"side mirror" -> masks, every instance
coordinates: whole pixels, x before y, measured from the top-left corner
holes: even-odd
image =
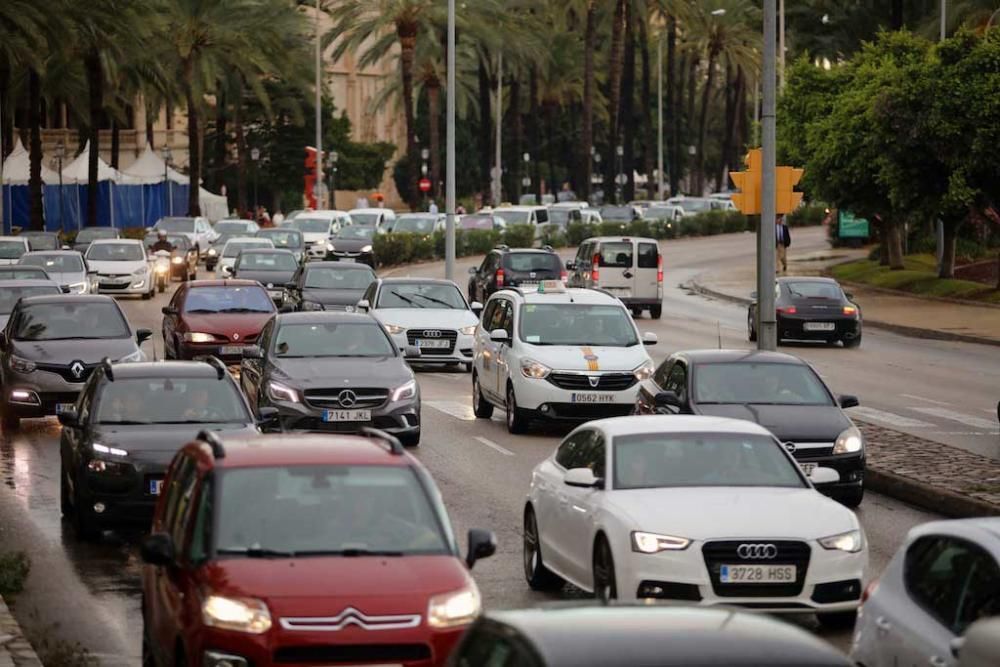
[[[242,359],[261,359],[263,355],[262,349],[256,345],[246,346],[242,349]]]
[[[509,341],[509,335],[505,329],[495,329],[490,331],[490,341],[498,343],[505,343]]]
[[[824,467],[815,467],[808,476],[813,485],[821,485],[835,483],[840,481],[840,475],[835,469]]]
[[[965,637],[954,637],[949,643],[949,647],[951,654],[954,658],[959,658],[961,652],[966,640]]]
[[[68,408],[62,411],[58,416],[58,420],[60,424],[66,427],[75,427],[79,424],[78,414],[75,408]]]
[[[655,333],[649,332],[645,332],[642,337],[643,344],[647,346],[656,345],[658,342],[658,337]]]
[[[680,398],[674,391],[660,391],[654,398],[654,402],[657,407],[673,407],[678,408],[682,407]]]
[[[492,556],[496,550],[496,539],[494,534],[490,531],[479,529],[470,529],[468,533],[468,552],[466,558],[466,564],[471,569],[477,561]]]
[[[358,301],[356,305],[356,310],[360,312],[367,312],[370,308],[370,303],[367,299],[363,299]]]
[[[67,294],[71,293],[71,289],[69,285],[67,284],[63,284],[59,286],[62,292],[62,293]]]
[[[173,316],[178,314],[178,310],[176,308],[169,306],[164,306],[161,310],[162,314],[168,316]]]
[[[563,480],[566,485],[583,488],[595,488],[601,486],[602,480],[594,475],[593,471],[589,468],[573,468],[566,472]]]
[[[853,294],[849,292],[845,292],[844,295],[848,300],[852,300],[854,299],[854,295]]]
[[[227,265],[222,266],[220,271],[222,275],[228,277],[233,274],[233,267]]]
[[[851,395],[841,395],[838,400],[838,402],[841,408],[845,409],[858,406],[861,404],[857,396]]]
[[[140,546],[140,554],[142,559],[145,563],[157,566],[172,566],[175,562],[175,548],[171,535],[161,532],[152,534],[143,539]]]
[[[273,424],[279,420],[279,409],[272,407],[262,407],[258,409],[258,417],[257,421],[258,425],[263,426]]]
[[[483,310],[483,303],[475,301],[470,304],[470,310],[478,316]]]
[[[468,269],[468,274],[471,275],[476,275],[477,273],[477,267],[473,266]]]
[[[565,263],[565,266],[568,271],[572,271],[576,270],[576,262],[571,260]]]
[[[408,345],[404,347],[403,353],[404,359],[417,359],[421,358],[422,354],[420,348],[412,345]]]
[[[149,339],[153,337],[153,331],[148,328],[140,328],[136,330],[135,336],[137,344],[140,345],[144,342]]]
[[[288,303],[284,303],[279,309],[279,313],[290,313],[295,312],[295,308],[293,304]]]

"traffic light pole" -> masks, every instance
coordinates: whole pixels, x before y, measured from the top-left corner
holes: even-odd
[[[448,0],[447,45],[447,64],[446,137],[446,264],[446,279],[454,281],[456,250],[455,210],[456,206],[455,134],[456,99],[455,48],[456,50],[455,0]]]
[[[764,0],[763,31],[764,36],[763,55],[763,65],[762,146],[761,215],[758,230],[757,276],[758,312],[758,350],[775,350],[777,340],[774,284],[775,280],[776,154],[776,73],[777,23],[776,0]]]

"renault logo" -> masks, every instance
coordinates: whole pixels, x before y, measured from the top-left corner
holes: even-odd
[[[773,544],[758,543],[758,544],[746,543],[738,546],[737,551],[737,555],[743,559],[774,559],[777,555],[777,547]]]
[[[79,361],[74,361],[69,367],[74,377],[78,379],[82,378],[83,374],[85,370],[85,366]]]
[[[442,336],[442,332],[439,330],[425,330],[423,333],[423,337],[428,338],[439,338]]]
[[[595,388],[599,386],[600,380],[600,376],[588,376],[588,380],[590,387]]]
[[[341,406],[347,408],[353,407],[357,402],[357,396],[353,390],[345,389],[340,392],[338,396],[338,401]]]
[[[232,336],[232,338],[234,341],[238,341],[240,337],[238,333],[234,333]]]
[[[784,442],[784,446],[789,453],[794,454],[797,448],[794,442]]]

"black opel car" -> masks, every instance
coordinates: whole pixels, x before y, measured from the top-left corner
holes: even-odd
[[[860,308],[834,279],[819,277],[779,277],[776,282],[775,300],[778,341],[790,340],[820,341],[832,344],[841,341],[845,347],[854,348],[860,346],[862,335],[862,317]],[[757,341],[757,292],[750,294],[753,301],[748,307],[747,324],[749,341]]]
[[[836,483],[817,485],[817,489],[850,507],[861,504],[864,492],[865,446],[863,435],[842,410],[859,405],[858,397],[847,395],[835,396],[811,366],[794,356],[781,353],[749,350],[700,350],[675,353],[662,362],[650,378],[640,383],[634,414],[690,414],[726,417],[753,421],[770,430],[787,448],[808,475],[817,466],[832,468],[840,474],[840,480]]]

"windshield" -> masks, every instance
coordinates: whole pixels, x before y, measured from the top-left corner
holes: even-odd
[[[266,253],[256,252],[250,252],[241,254],[239,262],[239,269],[244,270],[293,272],[298,268],[298,263],[293,255],[283,252]]]
[[[89,242],[100,239],[111,239],[118,238],[118,231],[112,228],[98,228],[91,227],[83,229],[76,235],[76,243],[85,242]]]
[[[626,347],[638,344],[639,340],[631,319],[622,306],[574,304],[522,304],[520,308],[520,336],[523,341],[536,345],[564,345]]]
[[[319,289],[365,289],[377,278],[371,270],[328,268],[306,268],[304,287]]]
[[[17,340],[37,341],[83,339],[126,338],[130,336],[129,328],[116,304],[104,301],[98,302],[86,300],[81,303],[74,303],[71,299],[59,303],[31,305],[21,311],[16,322],[13,338]]]
[[[795,282],[787,281],[783,284],[793,298],[800,299],[810,299],[814,298],[825,299],[841,300],[843,296],[842,292],[839,286],[832,282],[810,281]]]
[[[25,232],[20,235],[28,241],[30,250],[55,250],[60,248],[58,235],[43,232]]]
[[[600,208],[600,213],[604,221],[623,222],[629,222],[633,219],[634,211],[632,207],[624,206],[604,206]]]
[[[675,209],[671,207],[654,206],[647,209],[644,216],[649,219],[663,220],[664,219],[671,219],[675,217]]]
[[[693,377],[695,401],[700,404],[813,405],[832,405],[832,399],[820,380],[809,366],[799,364],[729,362],[695,364]]]
[[[505,258],[504,267],[514,272],[532,272],[545,271],[552,272],[559,274],[562,269],[562,263],[559,257],[555,254],[539,252],[511,252],[506,254]]]
[[[167,235],[167,241],[174,246],[176,250],[183,252],[189,250],[189,241],[187,237],[182,235]],[[155,234],[150,234],[145,237],[144,244],[148,249],[159,241],[158,235],[154,233]]]
[[[247,232],[251,230],[251,224],[249,221],[229,220],[227,221],[219,221],[214,226],[214,230],[219,233],[229,233],[233,234]]]
[[[195,220],[190,218],[163,218],[155,224],[155,229],[178,233],[195,233]]]
[[[359,240],[366,240],[370,239],[374,236],[375,230],[373,227],[357,226],[349,226],[343,228],[336,234],[336,238],[342,239]]]
[[[88,260],[95,261],[140,261],[144,260],[146,256],[143,247],[134,243],[109,243],[93,244],[88,248],[86,256]]]
[[[196,287],[189,290],[184,305],[184,313],[233,313],[250,312],[267,313],[274,312],[274,307],[268,294],[262,287],[254,285],[244,286],[214,286]]]
[[[432,233],[435,229],[437,218],[436,216],[406,217],[401,216],[395,223],[392,230],[394,233],[403,232],[426,234]]]
[[[331,221],[327,219],[319,219],[299,217],[292,221],[289,226],[304,233],[317,233],[328,234],[331,226]]]
[[[44,295],[61,294],[61,289],[55,285],[47,286],[40,285],[34,286],[9,286],[5,285],[0,291],[0,314],[7,314],[11,313],[18,300],[25,297]]]
[[[522,211],[506,209],[494,209],[493,215],[502,219],[509,225],[516,224],[528,224],[530,213],[527,211]]]
[[[240,254],[243,250],[261,248],[273,248],[273,244],[264,238],[258,241],[232,241],[227,243],[223,251],[223,257],[235,257]]]
[[[564,228],[571,222],[578,222],[582,220],[582,215],[579,210],[575,209],[561,208],[553,208],[549,210],[549,222]]]
[[[303,247],[304,243],[302,235],[300,231],[289,229],[269,229],[259,231],[256,235],[260,238],[269,240],[273,243],[275,247],[299,249]]]
[[[354,225],[363,225],[372,226],[376,224],[380,218],[380,214],[370,213],[351,213],[350,217]]]
[[[0,267],[0,280],[4,281],[13,280],[28,280],[37,279],[46,280],[50,278],[46,271],[40,267],[32,267],[23,266],[19,267]]]
[[[406,465],[303,466],[245,468],[228,470],[219,479],[217,531],[213,541],[217,555],[276,556],[341,555],[345,556],[378,555],[449,554],[449,546],[439,519],[415,471]]]
[[[706,486],[771,487],[804,488],[806,485],[796,467],[773,438],[761,435],[704,433],[683,434],[644,434],[615,437],[613,441],[613,488],[617,490],[651,488]]]
[[[19,240],[0,240],[0,259],[19,259],[26,251],[24,242]]]
[[[230,382],[220,382],[214,375],[209,378],[167,378],[117,379],[104,385],[97,407],[97,422],[103,424],[223,423],[252,423],[238,391]]]
[[[703,199],[682,199],[676,203],[687,212],[702,212],[711,210],[711,201]]]
[[[327,322],[320,324],[283,324],[277,331],[274,348],[276,356],[284,358],[307,357],[381,357],[394,356],[395,352],[388,338],[380,326],[371,320],[360,322]]]
[[[19,263],[34,266],[40,266],[49,273],[83,273],[84,269],[82,257],[78,254],[45,255],[28,253],[24,255],[20,258]]]
[[[468,229],[491,230],[494,228],[494,222],[492,216],[482,215],[464,215],[459,221],[459,227],[463,229]]]
[[[463,297],[456,286],[445,283],[385,283],[379,295],[378,308],[385,308],[468,309]]]

